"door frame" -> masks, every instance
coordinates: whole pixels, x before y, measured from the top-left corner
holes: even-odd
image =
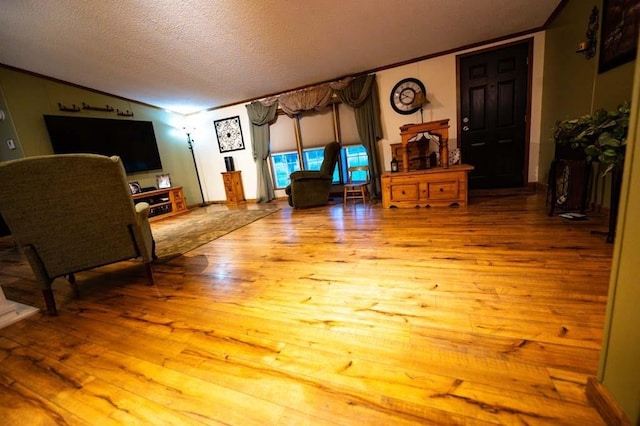
[[[536,182],[529,182],[530,141],[531,135],[531,114],[533,62],[534,37],[527,38],[507,43],[456,55],[456,120],[457,138],[458,148],[461,144],[462,129],[461,120],[461,98],[460,75],[460,65],[461,59],[479,54],[483,54],[521,44],[526,44],[528,53],[527,62],[527,83],[525,115],[524,163],[523,172],[523,187],[527,187]]]

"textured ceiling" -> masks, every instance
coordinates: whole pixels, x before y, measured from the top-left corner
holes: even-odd
[[[244,101],[397,63],[432,54],[541,27],[559,4],[560,0],[184,0],[118,0],[100,1],[78,0],[0,0],[0,63],[174,111],[188,113]]]

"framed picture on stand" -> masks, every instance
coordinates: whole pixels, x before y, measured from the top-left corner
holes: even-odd
[[[170,175],[168,174],[162,174],[156,176],[157,183],[157,187],[160,189],[170,188],[171,186]]]
[[[129,182],[129,186],[132,194],[137,194],[142,192],[141,189],[141,187],[138,182]]]

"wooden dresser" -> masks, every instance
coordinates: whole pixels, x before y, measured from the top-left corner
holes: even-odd
[[[474,169],[469,165],[457,165],[446,168],[437,167],[430,169],[396,173],[386,172],[381,176],[382,194],[382,203],[384,208],[396,207],[401,208],[451,206],[463,206],[468,204],[468,172]]]
[[[246,202],[241,175],[241,171],[230,171],[228,172],[221,172],[222,175],[225,189],[226,197],[226,203],[232,205],[237,205]]]

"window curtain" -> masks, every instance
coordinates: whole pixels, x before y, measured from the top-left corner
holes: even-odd
[[[368,154],[371,179],[371,196],[375,199],[380,199],[381,193],[381,186],[380,179],[381,171],[379,153],[377,146],[377,142],[382,138],[382,128],[380,118],[380,106],[376,80],[374,75],[364,75],[353,79],[343,89],[334,85],[334,90],[341,101],[354,109],[358,134]]]
[[[257,202],[269,202],[275,198],[275,194],[272,180],[269,171],[267,162],[270,152],[270,131],[269,124],[274,120],[278,105],[277,101],[272,104],[267,106],[257,101],[246,106],[249,118],[251,122],[250,131],[252,141],[253,157],[256,162],[257,176]]]

